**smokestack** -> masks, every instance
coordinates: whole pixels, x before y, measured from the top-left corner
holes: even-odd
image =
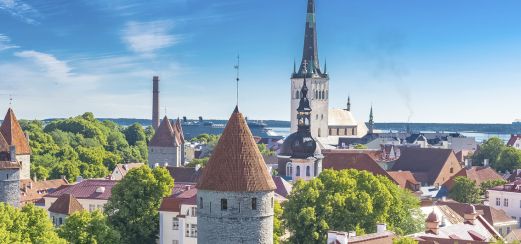
[[[153,98],[152,125],[156,131],[159,126],[159,122],[160,124],[159,117],[159,78],[158,76],[154,76],[153,79]]]

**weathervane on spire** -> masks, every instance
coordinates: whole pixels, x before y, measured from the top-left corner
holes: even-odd
[[[240,63],[240,57],[241,56],[237,55],[237,63],[234,67],[236,70],[236,103],[237,107],[239,103],[239,83],[240,77],[239,79]]]
[[[9,94],[9,107],[11,107],[13,102],[13,99],[12,94]]]

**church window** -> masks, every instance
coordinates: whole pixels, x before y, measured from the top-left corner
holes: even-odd
[[[252,198],[252,203],[251,201],[252,209],[253,210],[257,210],[257,198]]]
[[[321,131],[319,127],[318,132],[318,137],[321,137]]]
[[[322,91],[322,99],[325,99],[325,91]]]
[[[178,230],[179,228],[179,221],[177,217],[174,217],[172,220],[172,230]]]
[[[9,174],[6,174],[6,180],[9,180]]]
[[[196,217],[196,213],[197,209],[196,207],[192,207],[191,211],[191,215],[192,217]]]
[[[306,176],[310,176],[310,166],[306,166]]]
[[[319,99],[318,91],[316,89],[315,94],[315,99]]]
[[[325,99],[328,99],[328,90],[326,90],[325,93]]]
[[[291,177],[292,175],[292,165],[293,164],[289,163],[286,165],[286,176],[287,176]]]
[[[222,211],[226,211],[228,208],[227,203],[227,199],[221,199],[221,209]]]
[[[200,209],[203,209],[204,205],[203,204],[203,199],[204,198],[200,197],[199,205]]]
[[[298,99],[299,99],[300,91],[297,90],[295,94],[295,98]]]
[[[296,176],[300,176],[300,166],[296,166]]]

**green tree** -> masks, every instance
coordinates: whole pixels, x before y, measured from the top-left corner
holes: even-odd
[[[466,177],[459,176],[454,179],[454,184],[452,188],[449,193],[449,196],[456,201],[464,203],[476,204],[480,202],[481,193],[481,189],[476,185],[475,181],[472,180]]]
[[[66,243],[63,239],[59,238],[55,231],[46,211],[42,208],[36,207],[32,204],[25,205],[22,209],[15,208],[7,204],[0,202],[0,243],[31,243],[54,244]]]
[[[112,195],[105,207],[105,213],[109,216],[109,221],[115,229],[122,233],[122,242],[127,243],[151,243],[155,242],[159,227],[159,218],[158,211],[162,198],[170,195],[174,182],[167,170],[163,168],[159,167],[151,169],[147,166],[131,169],[127,174],[112,190]]]
[[[366,145],[360,144],[356,144],[358,145],[355,145],[354,149],[368,149]]]
[[[205,167],[209,159],[209,157],[204,157],[206,158],[194,159],[189,163],[184,167],[197,167],[195,166]]]
[[[126,139],[131,146],[135,146],[138,141],[145,141],[146,143],[146,135],[142,125],[138,123],[131,124],[133,125],[127,127],[124,131],[124,136],[125,134]]]
[[[285,231],[284,224],[283,226],[282,219],[283,209],[280,204],[276,200],[274,203],[274,208],[273,235],[273,244],[277,244],[281,243],[280,238],[284,235]]]
[[[120,243],[120,234],[109,225],[107,218],[102,212],[97,210],[93,212],[83,211],[77,212],[68,217],[63,225],[58,230],[59,236],[64,239],[73,244],[105,244],[103,243],[111,244]]]
[[[507,147],[500,153],[500,157],[498,161],[495,165],[495,169],[502,172],[506,171],[510,171],[521,168],[521,150],[511,147]]]
[[[387,223],[390,229],[399,234],[407,234],[421,231],[424,220],[422,215],[414,215],[419,213],[419,200],[415,198],[409,193],[399,187],[383,176],[376,176],[366,171],[351,170],[337,171],[325,170],[316,178],[308,182],[297,181],[288,200],[284,205],[283,218],[288,229],[293,234],[290,238],[291,243],[321,243],[325,242],[328,230],[350,231],[357,231],[357,233],[369,233],[376,232],[376,223]]]
[[[49,176],[49,171],[46,167],[38,165],[32,164],[31,167],[31,176],[33,179],[35,178],[39,180],[44,180],[48,178]]]
[[[478,165],[481,165],[485,159],[489,159],[490,161],[490,165],[496,169],[496,164],[498,161],[501,153],[505,148],[506,147],[504,143],[500,138],[496,137],[492,137],[484,142],[480,147],[478,151],[474,154],[473,158],[473,162]]]
[[[409,237],[398,237],[400,238],[396,238],[393,240],[393,244],[415,244],[419,243],[419,242]]]
[[[275,152],[270,150],[270,149],[267,148],[266,144],[257,144],[258,148],[262,155],[267,156],[271,156],[275,154]]]
[[[499,180],[489,180],[481,183],[480,186],[481,193],[480,193],[482,196],[485,195],[486,191],[494,187],[506,184],[507,182],[508,181],[501,179],[497,179]]]
[[[52,179],[59,179],[63,176],[70,182],[75,182],[77,177],[81,175],[80,174],[79,163],[75,161],[66,161],[56,165],[51,169],[51,173],[50,175]]]

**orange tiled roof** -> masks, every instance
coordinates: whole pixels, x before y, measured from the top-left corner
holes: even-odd
[[[498,174],[495,170],[490,167],[474,166],[470,168],[464,168],[462,169],[448,180],[448,181],[443,184],[447,189],[451,190],[455,183],[455,178],[459,176],[465,177],[475,181],[478,186],[482,183],[486,181],[493,180],[503,180],[502,176]]]
[[[161,122],[161,123],[150,142],[150,146],[159,147],[174,147],[178,145],[179,145],[178,138],[177,140],[173,127],[172,129],[172,125],[166,115]]]
[[[0,131],[6,141],[10,145],[14,145],[16,148],[16,154],[31,154],[31,149],[23,131],[22,130],[12,109],[9,108],[2,124],[0,127]]]
[[[261,154],[256,144],[243,116],[236,107],[227,124],[211,157],[208,162],[198,183],[197,188],[201,190],[223,191],[230,192],[244,192],[267,191],[274,191],[276,187],[268,170]]]
[[[69,194],[63,194],[50,206],[48,210],[49,212],[62,214],[69,215],[73,214],[75,212],[83,210],[82,206],[75,197]]]
[[[63,186],[68,185],[67,180],[63,179],[46,180],[42,181],[36,181],[36,182],[31,179],[20,180],[20,190],[22,194],[21,199],[22,204],[31,202],[35,202],[43,198],[47,194],[52,192]]]

